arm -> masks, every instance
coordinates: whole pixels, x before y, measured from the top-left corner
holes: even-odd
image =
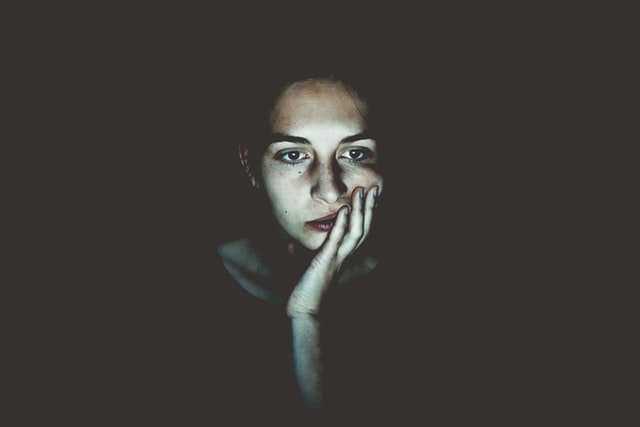
[[[322,409],[324,401],[322,353],[320,343],[321,323],[318,317],[324,297],[330,286],[338,277],[344,261],[362,244],[370,229],[377,187],[373,187],[367,192],[358,187],[352,196],[351,213],[346,206],[340,211],[334,227],[329,234],[322,248],[314,258],[294,289],[288,301],[287,312],[292,321],[294,367],[299,386],[307,406],[312,409]]]
[[[323,367],[321,358],[320,339],[320,323],[314,314],[300,314],[292,318],[293,348],[294,367],[299,387],[306,404],[310,409],[317,410],[322,408],[323,404]]]

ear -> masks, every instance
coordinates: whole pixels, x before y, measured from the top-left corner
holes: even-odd
[[[239,144],[238,147],[238,153],[243,169],[249,178],[252,186],[257,189],[259,188],[258,182],[251,168],[249,160],[249,149],[247,146]]]

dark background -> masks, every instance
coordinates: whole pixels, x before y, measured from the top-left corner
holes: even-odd
[[[394,145],[388,150],[389,184],[384,201],[389,226],[385,235],[398,272],[398,289],[407,294],[407,329],[398,333],[415,368],[413,382],[424,388],[411,397],[435,418],[449,416],[497,421],[544,419],[558,409],[566,420],[600,413],[598,384],[608,381],[602,372],[593,369],[595,346],[608,333],[598,326],[610,302],[596,296],[604,269],[597,252],[604,235],[590,225],[603,205],[595,197],[607,194],[599,179],[610,159],[600,154],[601,123],[593,118],[595,108],[607,100],[608,89],[592,84],[597,67],[615,54],[584,15],[568,10],[509,10],[508,17],[486,10],[436,11],[368,20],[357,13],[341,21],[329,12],[318,29],[294,24],[281,17],[232,20],[227,11],[105,10],[31,11],[28,26],[15,31],[16,74],[20,76],[14,110],[19,112],[17,143],[27,164],[15,180],[29,191],[18,191],[25,225],[15,252],[27,254],[15,282],[25,291],[27,309],[16,316],[20,375],[12,394],[21,405],[42,407],[52,418],[95,420],[98,414],[117,418],[126,408],[109,406],[121,392],[135,402],[141,389],[156,397],[151,386],[128,387],[128,378],[139,377],[127,358],[144,358],[158,349],[162,328],[191,309],[187,303],[201,277],[201,264],[218,242],[235,235],[252,216],[243,208],[248,189],[235,162],[234,137],[245,124],[228,105],[236,106],[244,81],[256,73],[277,73],[280,68],[315,61],[371,71],[371,78],[388,84],[388,100],[396,127]]]

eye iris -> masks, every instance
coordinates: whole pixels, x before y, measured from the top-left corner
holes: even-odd
[[[291,160],[295,160],[299,159],[300,155],[300,153],[296,152],[291,152],[287,154]]]
[[[353,149],[349,151],[349,153],[350,157],[354,158],[358,158],[360,154],[359,150]]]

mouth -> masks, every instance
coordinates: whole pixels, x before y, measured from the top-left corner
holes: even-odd
[[[305,222],[306,226],[314,230],[322,232],[326,232],[330,231],[333,227],[336,221],[337,213],[334,213],[321,218],[310,221]]]

